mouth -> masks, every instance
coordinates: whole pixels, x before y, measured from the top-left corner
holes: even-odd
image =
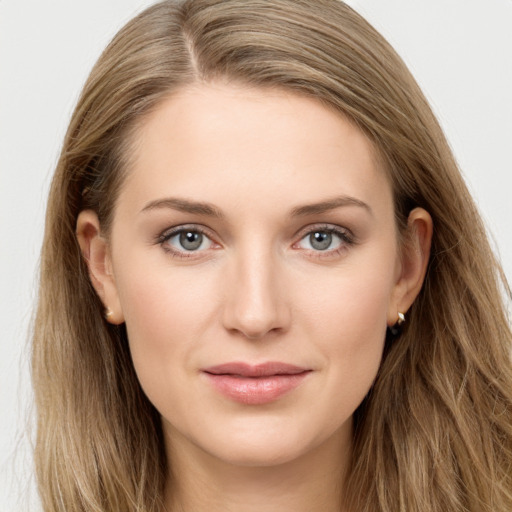
[[[210,367],[201,370],[215,390],[231,400],[248,405],[259,405],[272,402],[296,389],[307,377],[312,371],[311,369],[279,362],[269,362],[257,365],[238,362],[233,362]]]

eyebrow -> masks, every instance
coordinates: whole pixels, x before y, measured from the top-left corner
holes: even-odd
[[[368,204],[356,198],[349,196],[340,196],[317,203],[300,206],[293,208],[291,214],[294,217],[306,216],[324,213],[341,207],[354,206],[365,209],[368,213],[373,214],[372,210]]]
[[[212,204],[204,202],[198,202],[180,198],[162,198],[164,199],[159,199],[149,202],[140,212],[146,212],[158,209],[172,209],[186,213],[208,216],[221,219],[225,217],[222,212]]]
[[[159,209],[171,209],[186,213],[214,217],[222,220],[225,216],[218,208],[211,204],[206,202],[198,202],[180,198],[164,198],[152,201],[145,205],[141,212],[147,212]],[[372,210],[368,204],[356,198],[349,196],[340,196],[320,202],[295,207],[291,211],[291,217],[301,217],[324,213],[341,207],[354,206],[362,208],[372,215]]]

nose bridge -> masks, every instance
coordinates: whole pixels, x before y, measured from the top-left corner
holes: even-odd
[[[271,332],[285,329],[289,321],[289,312],[283,297],[283,292],[280,288],[280,283],[277,257],[269,247],[261,246],[257,250],[253,244],[249,244],[246,248],[238,251],[234,258],[224,316],[225,327],[230,330],[235,330],[252,339],[260,338]]]

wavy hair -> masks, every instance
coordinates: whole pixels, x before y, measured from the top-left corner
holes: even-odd
[[[54,177],[49,198],[41,263],[40,292],[33,341],[33,381],[37,411],[36,474],[45,512],[159,512],[169,463],[164,454],[160,416],[141,390],[132,365],[124,326],[111,326],[103,317],[103,306],[93,288],[75,236],[76,220],[81,209],[94,209],[107,234],[123,178],[129,170],[131,144],[140,122],[173,92],[192,84],[220,79],[256,87],[275,87],[312,97],[352,120],[371,140],[384,163],[393,190],[397,225],[403,232],[409,211],[418,205],[429,211],[434,221],[432,251],[424,286],[412,307],[402,335],[392,342],[388,339],[376,382],[355,415],[354,450],[346,486],[347,509],[362,512],[510,512],[512,508],[512,335],[504,297],[511,294],[498,263],[490,249],[485,230],[440,127],[414,79],[390,45],[358,14],[339,0],[167,0],[150,7],[127,24],[114,38],[91,72],[72,117]]]

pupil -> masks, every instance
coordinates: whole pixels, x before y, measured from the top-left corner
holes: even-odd
[[[201,233],[193,232],[184,232],[180,234],[180,243],[184,249],[189,250],[194,250],[198,249],[201,245],[203,236]]]
[[[310,235],[310,241],[311,245],[314,249],[321,250],[325,250],[331,245],[332,239],[332,234],[325,232],[315,232]]]

